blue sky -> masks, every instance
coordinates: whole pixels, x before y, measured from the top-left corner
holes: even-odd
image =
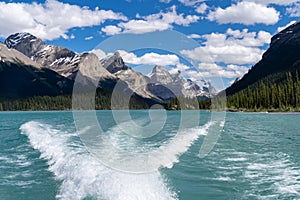
[[[83,1],[67,0],[29,1],[12,0],[8,1],[0,1],[0,36],[2,41],[9,35],[16,32],[29,32],[43,39],[49,44],[60,45],[79,53],[92,50],[98,45],[110,38],[114,38],[126,34],[131,34],[124,42],[123,46],[135,41],[131,36],[138,37],[156,32],[175,31],[190,39],[190,49],[178,41],[178,55],[173,55],[173,50],[166,51],[151,49],[134,51],[130,52],[120,47],[122,57],[130,66],[137,67],[141,65],[145,66],[141,71],[146,73],[156,64],[162,64],[173,67],[174,71],[179,70],[183,71],[185,75],[197,80],[201,79],[212,80],[216,77],[221,77],[225,86],[229,86],[232,81],[246,73],[250,67],[259,61],[264,51],[268,48],[271,36],[275,34],[285,26],[299,20],[300,14],[300,0],[252,0],[242,1],[238,0],[228,1],[218,0],[214,1],[196,0],[87,0]],[[100,56],[105,56],[108,52],[99,51],[93,51]],[[189,59],[197,61],[191,64]],[[193,45],[194,40],[199,47]]]

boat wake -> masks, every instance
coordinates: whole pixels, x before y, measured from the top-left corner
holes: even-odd
[[[28,137],[31,145],[41,153],[41,158],[48,160],[49,169],[61,183],[60,189],[57,195],[57,199],[82,199],[86,198],[127,200],[128,199],[178,199],[177,194],[173,190],[170,184],[164,175],[157,171],[151,173],[141,174],[133,174],[117,171],[105,166],[97,159],[88,152],[85,147],[80,141],[77,134],[56,129],[49,125],[33,121],[31,121],[22,125],[20,129],[22,133]],[[200,135],[204,135],[209,125],[193,131],[191,129],[185,134],[181,134],[179,138],[161,147],[165,149],[167,153],[164,157],[169,157],[168,166],[171,167],[174,163],[178,162],[178,156],[188,150],[193,143]]]

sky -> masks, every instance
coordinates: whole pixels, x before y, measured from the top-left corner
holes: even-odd
[[[2,43],[8,35],[18,32],[28,32],[44,40],[49,44],[63,46],[79,53],[92,51],[101,57],[113,52],[108,52],[108,49],[112,51],[119,50],[126,64],[144,73],[150,72],[153,66],[157,64],[166,66],[172,72],[180,70],[184,75],[194,80],[209,80],[222,79],[224,88],[228,86],[237,78],[242,76],[256,63],[260,60],[263,54],[268,47],[272,36],[289,25],[299,20],[300,14],[300,0],[174,0],[86,0],[82,1],[68,0],[51,0],[41,1],[9,0],[0,2],[0,39]],[[158,45],[159,41],[166,44],[163,49]],[[145,45],[143,41],[147,41]],[[103,50],[107,47],[107,51]]]

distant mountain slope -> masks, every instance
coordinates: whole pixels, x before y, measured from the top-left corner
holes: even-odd
[[[272,37],[270,47],[264,54],[261,61],[260,61],[255,65],[252,68],[245,76],[228,88],[226,90],[227,95],[231,95],[246,88],[250,85],[269,75],[281,72],[291,71],[292,70],[300,67],[300,24],[299,22],[290,26],[279,33]]]
[[[34,62],[24,55],[17,51],[13,49],[8,49],[4,44],[0,43],[0,99],[13,99],[34,96],[41,96],[46,95],[53,96],[63,94],[71,94],[73,85],[73,81],[61,76],[55,72],[46,68],[43,68],[38,64]]]
[[[87,58],[87,54],[80,55],[70,50],[63,47],[45,44],[42,40],[34,36],[29,33],[17,33],[10,36],[4,41],[8,48],[15,49],[22,53],[28,57],[35,62],[58,73],[63,76],[74,79],[79,69],[78,65]],[[104,72],[98,75],[98,76],[104,79],[107,78],[117,78],[112,76],[108,71],[101,66],[101,63],[97,60],[93,59],[91,62],[92,67],[89,67],[87,61],[85,64],[84,71],[88,71],[88,68],[93,68],[96,64],[98,68],[102,67],[102,72]]]
[[[227,106],[232,109],[257,111],[261,110],[278,111],[300,111],[300,83],[299,79],[300,73],[300,22],[294,24],[272,37],[270,47],[264,54],[261,61],[260,61],[243,77],[225,90],[227,95]]]

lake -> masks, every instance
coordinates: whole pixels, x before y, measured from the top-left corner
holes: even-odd
[[[0,112],[0,199],[7,200],[26,199],[123,199],[181,199],[185,200],[230,199],[300,199],[300,115],[286,113],[282,114],[252,113],[226,113],[226,118],[215,123],[211,113],[206,111],[154,111],[149,115],[147,111],[129,111],[110,111],[82,112],[78,110],[79,116],[70,111],[52,112]],[[206,148],[207,154],[201,155],[201,148]],[[209,148],[204,145],[207,139],[210,143]],[[98,122],[94,125],[95,116]]]

